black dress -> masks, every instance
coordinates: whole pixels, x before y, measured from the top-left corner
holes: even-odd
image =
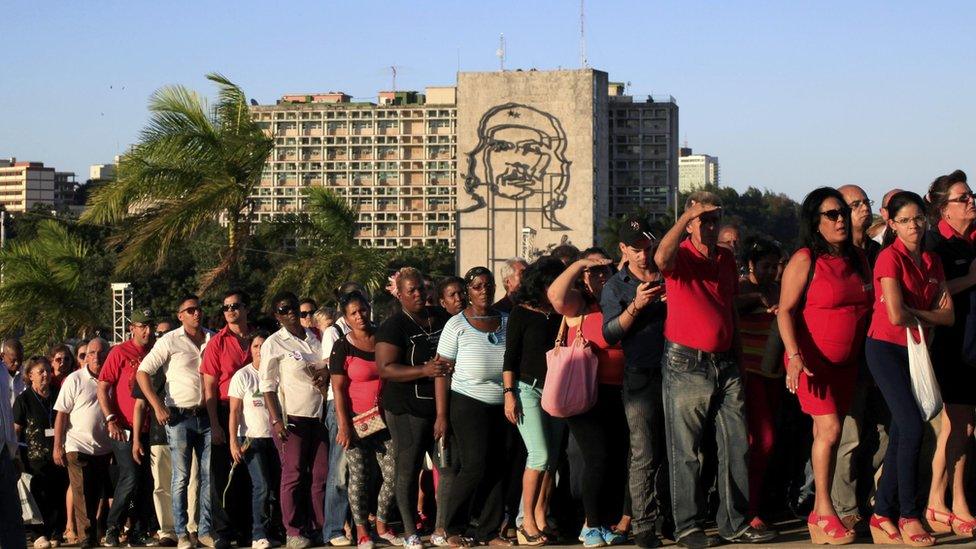
[[[947,404],[954,404],[976,406],[976,368],[966,365],[962,358],[963,340],[967,328],[966,320],[970,310],[971,294],[975,288],[969,288],[952,296],[955,319],[953,326],[936,328],[934,339],[930,348],[933,367],[941,390],[943,401]],[[937,228],[930,230],[926,237],[926,247],[940,257],[947,281],[964,276],[968,273],[970,265],[976,256],[976,249],[973,244],[956,234],[943,220]]]

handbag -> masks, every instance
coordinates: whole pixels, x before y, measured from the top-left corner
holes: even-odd
[[[906,327],[906,334],[912,392],[921,412],[923,419],[929,421],[939,414],[943,406],[939,386],[934,373],[923,330],[920,323],[916,320],[920,340],[916,342],[910,327]]]
[[[567,326],[566,317],[562,321],[553,348],[546,353],[547,371],[541,401],[542,408],[553,417],[565,418],[580,414],[592,408],[597,398],[597,373],[598,361],[589,343],[582,335],[582,329],[585,316],[583,314],[574,339],[569,345],[565,345]]]
[[[362,439],[387,429],[380,407],[377,405],[362,413],[356,415],[352,418],[353,430],[357,438]]]

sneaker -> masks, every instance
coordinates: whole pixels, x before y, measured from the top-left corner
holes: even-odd
[[[340,535],[342,536],[337,536],[330,539],[329,543],[331,546],[342,547],[346,547],[352,545],[352,540],[344,535]]]
[[[308,536],[310,546],[315,547],[320,547],[325,545],[325,543],[322,532],[318,531],[313,533]]]
[[[107,531],[104,539],[103,546],[106,547],[119,547],[122,545],[119,539],[119,533],[117,529],[112,528]]]
[[[357,545],[357,549],[374,549],[375,546],[373,540],[367,536],[363,536],[358,539]]]
[[[299,535],[300,536],[287,536],[286,543],[286,549],[307,549],[310,545],[310,540],[304,537]]]
[[[382,540],[393,546],[404,546],[404,539],[400,536],[398,536],[391,531],[388,531],[382,534],[377,534],[377,537]]]
[[[404,549],[424,549],[423,543],[419,535],[415,534],[408,536],[404,542]]]
[[[601,528],[603,538],[605,542],[608,546],[625,544],[628,540],[627,536],[607,528]]]
[[[177,543],[177,549],[194,549],[195,545],[191,540],[190,537],[185,535],[186,536],[180,536]]]
[[[695,530],[681,537],[680,539],[676,540],[676,545],[690,549],[703,549],[717,546],[721,544],[721,539],[714,536],[709,536],[700,530]]]
[[[581,532],[580,537],[585,548],[595,548],[607,545],[601,528],[596,528],[584,527]]]
[[[258,540],[251,543],[251,549],[270,549],[272,546],[270,541],[266,537]]]
[[[446,535],[440,534],[432,534],[430,538],[430,543],[437,547],[446,547],[450,546]]]
[[[138,547],[157,546],[158,544],[156,539],[141,533],[130,532],[127,537],[127,543],[128,547]]]
[[[749,525],[742,533],[728,540],[728,541],[736,543],[767,543],[778,537],[778,532],[770,529],[759,530]]]
[[[50,541],[44,536],[41,536],[34,540],[33,547],[36,549],[50,549],[52,545]]]
[[[634,541],[636,546],[642,549],[651,549],[659,547],[662,545],[661,540],[652,532],[647,532],[642,534],[636,535]]]
[[[209,534],[205,534],[203,535],[199,535],[197,541],[197,545],[199,546],[213,548],[215,547],[215,541],[213,537]]]

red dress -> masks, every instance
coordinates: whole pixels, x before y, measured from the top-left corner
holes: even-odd
[[[805,305],[795,324],[795,332],[800,352],[808,369],[813,373],[812,377],[801,372],[797,393],[802,410],[809,415],[846,414],[852,400],[859,367],[862,357],[873,293],[872,284],[861,277],[845,257],[822,255],[816,259],[814,276],[808,290]],[[809,255],[810,251],[804,247],[796,252]]]

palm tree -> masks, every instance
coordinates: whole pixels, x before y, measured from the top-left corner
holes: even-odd
[[[378,250],[359,246],[355,242],[357,213],[347,201],[321,186],[305,189],[307,199],[305,212],[270,223],[263,237],[269,241],[290,242],[295,246],[294,256],[277,266],[274,278],[269,283],[264,297],[269,306],[275,294],[283,289],[314,298],[318,302],[332,302],[335,298],[335,290],[346,281],[357,281],[373,293],[386,279],[386,255]]]
[[[44,353],[51,343],[64,341],[83,332],[92,332],[101,325],[98,313],[101,307],[87,280],[91,277],[89,269],[93,254],[91,249],[82,239],[68,231],[67,227],[53,220],[43,220],[38,223],[35,238],[14,240],[0,251],[0,265],[2,269],[0,280],[0,334],[23,334],[23,343],[28,353]]]
[[[226,242],[217,243],[218,265],[200,277],[200,294],[204,293],[219,279],[233,276],[238,259],[249,238],[254,189],[259,183],[263,166],[275,143],[251,117],[245,94],[239,87],[221,75],[212,73],[206,76],[219,88],[217,100],[212,106],[198,94],[182,86],[160,88],[151,98],[149,108],[151,117],[137,144],[121,158],[116,181],[96,189],[89,198],[82,222],[111,225],[117,228],[109,243],[121,246],[116,269],[122,274],[149,267],[159,271],[175,243],[194,238],[207,223],[217,220],[226,225]]]

